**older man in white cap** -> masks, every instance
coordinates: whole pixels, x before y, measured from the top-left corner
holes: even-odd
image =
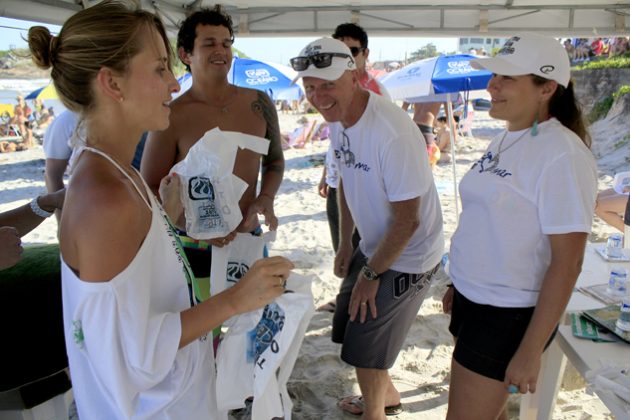
[[[362,415],[364,419],[384,419],[386,414],[397,414],[402,410],[400,395],[392,383],[387,371],[394,363],[410,327],[418,312],[443,253],[442,215],[437,194],[418,128],[404,112],[389,101],[363,89],[358,80],[352,55],[345,43],[329,38],[322,38],[307,45],[290,63],[302,78],[307,98],[330,124],[332,146],[340,171],[340,193],[341,231],[339,249],[335,258],[335,274],[344,279],[339,291],[333,323],[332,340],[343,344],[341,354],[343,360],[355,367],[362,397],[346,397],[338,404],[344,411]],[[351,235],[355,224],[362,238],[358,248],[353,253]]]

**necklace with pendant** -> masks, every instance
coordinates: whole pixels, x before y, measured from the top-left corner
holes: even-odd
[[[508,150],[523,138],[529,131],[527,128],[518,138],[504,149],[502,147],[504,141],[507,135],[508,131],[506,130],[504,134],[499,143],[498,150],[496,154],[492,158],[488,167],[485,167],[482,172],[488,172],[493,170],[498,167],[500,159],[500,154]]]

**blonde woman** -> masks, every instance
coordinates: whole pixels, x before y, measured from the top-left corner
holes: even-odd
[[[212,341],[205,335],[231,316],[263,306],[284,291],[283,284],[293,265],[282,257],[270,258],[254,266],[236,286],[194,307],[187,283],[191,272],[168,218],[138,173],[130,166],[138,138],[146,131],[166,129],[169,121],[169,102],[178,85],[170,69],[171,52],[163,25],[155,15],[136,9],[133,2],[105,1],[69,17],[58,37],[53,37],[45,27],[33,27],[29,32],[29,44],[35,63],[42,68],[52,67],[52,80],[65,106],[80,115],[86,131],[86,144],[79,153],[69,185],[60,227],[60,243],[62,258],[62,286],[65,336],[74,393],[80,417],[93,419],[144,418],[193,419],[214,418],[216,409]],[[178,201],[177,178],[167,177],[161,185],[163,205],[172,212],[181,211]]]

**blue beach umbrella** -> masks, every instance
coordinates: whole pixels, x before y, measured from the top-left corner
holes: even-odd
[[[450,113],[452,116],[452,99],[457,93],[485,89],[492,75],[490,71],[471,68],[470,61],[479,58],[468,54],[458,54],[447,56],[439,56],[417,61],[385,76],[381,81],[393,99],[401,99],[411,103],[426,102],[446,102]],[[455,162],[454,128],[452,122],[449,118],[451,150],[453,154],[452,165],[454,194],[455,198],[456,218],[459,218],[459,208],[457,188],[457,178]]]
[[[289,67],[278,64],[256,60],[241,58],[234,58],[228,76],[228,82],[238,86],[250,88],[266,92],[274,100],[298,100],[302,95],[302,90],[299,84],[290,84],[297,73]],[[192,84],[192,75],[188,73],[178,79],[181,89],[177,96],[187,90]]]
[[[446,94],[476,90],[485,89],[492,75],[490,71],[473,69],[470,65],[470,61],[478,57],[466,54],[458,54],[447,56],[439,56],[417,61],[385,76],[381,81],[393,99],[401,99],[409,102],[446,101]]]

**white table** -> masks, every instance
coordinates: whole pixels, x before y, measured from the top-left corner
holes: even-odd
[[[589,370],[600,367],[599,359],[619,360],[630,365],[630,345],[623,343],[597,343],[587,340],[573,337],[570,325],[561,325],[555,338],[543,356],[536,394],[525,394],[521,399],[520,420],[532,419],[543,420],[551,419],[557,394],[568,358],[582,376]],[[610,268],[614,265],[622,265],[630,270],[630,262],[622,263],[612,263],[605,261],[593,248],[603,244],[588,244],[586,250],[582,270],[576,285],[580,287],[606,283],[608,279]],[[577,312],[587,309],[592,309],[605,306],[605,304],[580,292],[575,291],[572,295],[566,310],[568,312]],[[614,413],[616,409],[614,402],[609,400],[604,396],[599,395],[605,405]]]

